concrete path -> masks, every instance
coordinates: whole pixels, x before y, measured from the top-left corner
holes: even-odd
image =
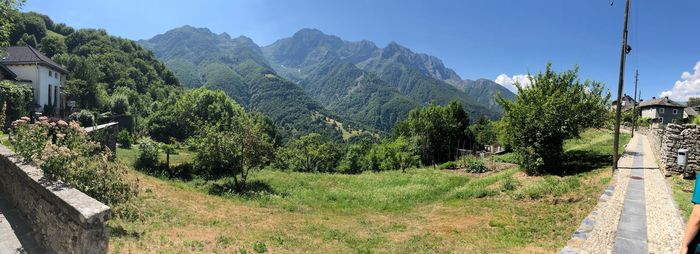
[[[28,230],[29,228],[20,216],[17,210],[12,207],[7,201],[2,198],[2,193],[0,193],[0,254],[29,253],[46,253],[33,238]]]
[[[683,235],[684,223],[667,184],[655,161],[651,148],[646,136],[635,133],[635,137],[631,139],[618,163],[620,169],[614,174],[609,186],[600,199],[598,204],[591,213],[582,223],[561,253],[678,253],[678,248]]]

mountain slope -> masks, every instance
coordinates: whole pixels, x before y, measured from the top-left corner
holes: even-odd
[[[205,28],[197,28],[186,26],[174,29],[145,41],[139,41],[143,46],[154,51],[157,57],[161,59],[176,72],[177,76],[186,87],[205,87],[222,90],[242,105],[250,110],[257,110],[270,116],[276,124],[286,132],[286,136],[295,135],[311,131],[320,132],[336,137],[340,135],[334,126],[327,123],[327,119],[332,117],[325,109],[311,98],[296,84],[276,74],[264,58],[260,49],[253,41],[245,37],[231,38],[225,33],[217,35]]]
[[[356,78],[361,75],[372,74],[379,78],[375,87],[382,89],[367,90],[364,92],[396,91],[389,96],[397,99],[380,96],[388,101],[401,101],[407,105],[392,104],[400,113],[407,108],[431,103],[446,104],[454,100],[461,101],[472,116],[484,115],[494,118],[498,116],[500,109],[491,95],[501,90],[499,88],[485,85],[476,85],[462,80],[453,70],[446,68],[440,59],[429,55],[413,53],[408,49],[393,42],[384,48],[378,48],[374,43],[367,41],[349,42],[332,35],[327,35],[317,29],[302,29],[289,38],[281,39],[270,45],[263,48],[263,53],[277,73],[297,82],[308,92],[328,108],[338,112],[342,111],[341,103],[348,106],[351,97],[349,93]],[[372,111],[356,107],[360,111],[370,112]],[[463,88],[459,89],[454,84],[462,84]],[[490,95],[485,98],[475,98],[477,96]],[[391,108],[386,105],[387,111]]]

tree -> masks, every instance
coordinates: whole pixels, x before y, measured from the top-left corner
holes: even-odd
[[[372,141],[368,138],[364,138],[348,146],[344,155],[338,166],[338,171],[345,173],[352,174],[360,173],[367,168],[363,164],[363,159],[370,151],[373,145]]]
[[[687,106],[690,107],[700,106],[700,97],[689,97],[688,99]]]
[[[149,125],[149,132],[153,135],[155,139],[166,143],[171,137],[182,140],[195,135],[204,126],[214,126],[220,130],[234,130],[240,128],[238,125],[242,123],[240,119],[247,117],[242,107],[221,91],[214,91],[203,88],[188,91],[180,96],[169,100],[172,103],[168,103],[151,117]]]
[[[253,170],[259,169],[268,164],[273,159],[273,149],[268,137],[258,129],[251,125],[249,119],[245,119],[243,124],[237,125],[235,130],[221,130],[211,126],[205,126],[195,138],[194,147],[196,154],[194,160],[194,164],[204,175],[207,179],[213,179],[225,176],[231,176],[234,181],[234,185],[239,191],[244,189],[250,172]]]
[[[4,0],[0,2],[0,20],[0,47],[5,47],[9,45],[11,33],[14,29],[16,16],[17,12],[21,7],[24,4],[25,0]]]
[[[607,111],[606,105],[610,95],[603,93],[603,87],[601,83],[588,81],[581,82],[578,77],[578,68],[559,73],[555,73],[551,68],[551,64],[547,64],[545,71],[530,78],[532,85],[525,88],[516,83],[518,91],[515,100],[511,101],[499,96],[498,101],[504,110],[502,121],[507,125],[506,134],[520,158],[520,164],[527,174],[560,173],[565,172],[560,167],[563,156],[563,144],[565,139],[576,137],[587,127],[599,127],[605,122]]]
[[[39,44],[39,50],[47,56],[52,57],[55,55],[67,52],[67,47],[64,40],[63,36],[55,34],[49,34],[42,39]]]
[[[342,155],[341,151],[338,147],[339,145],[327,137],[317,133],[311,133],[290,141],[285,148],[280,151],[278,158],[278,163],[283,167],[294,171],[305,172],[334,172]]]
[[[27,33],[23,34],[19,40],[16,44],[18,45],[35,47],[36,49],[37,45],[37,40],[34,35],[26,34]]]
[[[496,133],[493,126],[493,123],[485,117],[486,116],[481,115],[476,122],[469,127],[471,133],[474,137],[475,144],[481,149],[483,146],[491,144],[497,140]]]
[[[24,13],[16,15],[14,19],[14,26],[10,38],[10,44],[17,44],[20,40],[26,36],[33,37],[35,42],[45,37],[47,33],[47,28],[45,22],[43,18],[38,16],[31,13]],[[36,44],[32,45],[32,46],[36,47]],[[26,40],[23,41],[27,42]]]
[[[446,161],[454,159],[457,155],[457,149],[467,147],[468,143],[468,135],[469,119],[468,115],[460,102],[454,101],[445,106],[432,105],[422,108],[415,109],[410,112],[407,119],[397,124],[392,132],[395,139],[401,136],[415,138],[417,141],[422,161],[426,164],[440,163]]]

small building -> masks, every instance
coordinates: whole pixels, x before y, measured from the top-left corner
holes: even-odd
[[[631,110],[633,109],[636,102],[632,97],[626,94],[624,94],[624,95],[621,99],[621,106],[622,112]],[[610,108],[610,111],[615,111],[616,109],[617,104],[617,100],[614,100]]]
[[[50,110],[49,114],[56,114],[63,111],[65,107],[65,100],[63,90],[63,82],[65,81],[68,71],[60,65],[41,53],[36,49],[30,46],[12,46],[3,49],[3,55],[0,56],[0,65],[5,66],[0,69],[6,69],[15,75],[15,79],[24,82],[30,83],[34,91],[34,100],[35,106],[34,110],[41,112],[46,108]],[[2,74],[4,78],[7,73]]]
[[[651,118],[652,120],[661,124],[666,124],[683,119],[684,115],[685,106],[681,104],[671,100],[667,97],[658,98],[652,97],[652,100],[647,100],[640,102],[639,106],[641,113],[641,117]]]

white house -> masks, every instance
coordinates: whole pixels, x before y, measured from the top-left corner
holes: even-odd
[[[2,55],[0,55],[0,65],[4,65],[9,70],[16,75],[15,80],[31,83],[34,90],[34,96],[35,110],[39,112],[43,111],[45,106],[53,106],[53,111],[49,114],[56,114],[62,111],[65,106],[65,99],[62,88],[62,85],[66,78],[68,71],[60,65],[30,46],[12,46],[4,49]]]

